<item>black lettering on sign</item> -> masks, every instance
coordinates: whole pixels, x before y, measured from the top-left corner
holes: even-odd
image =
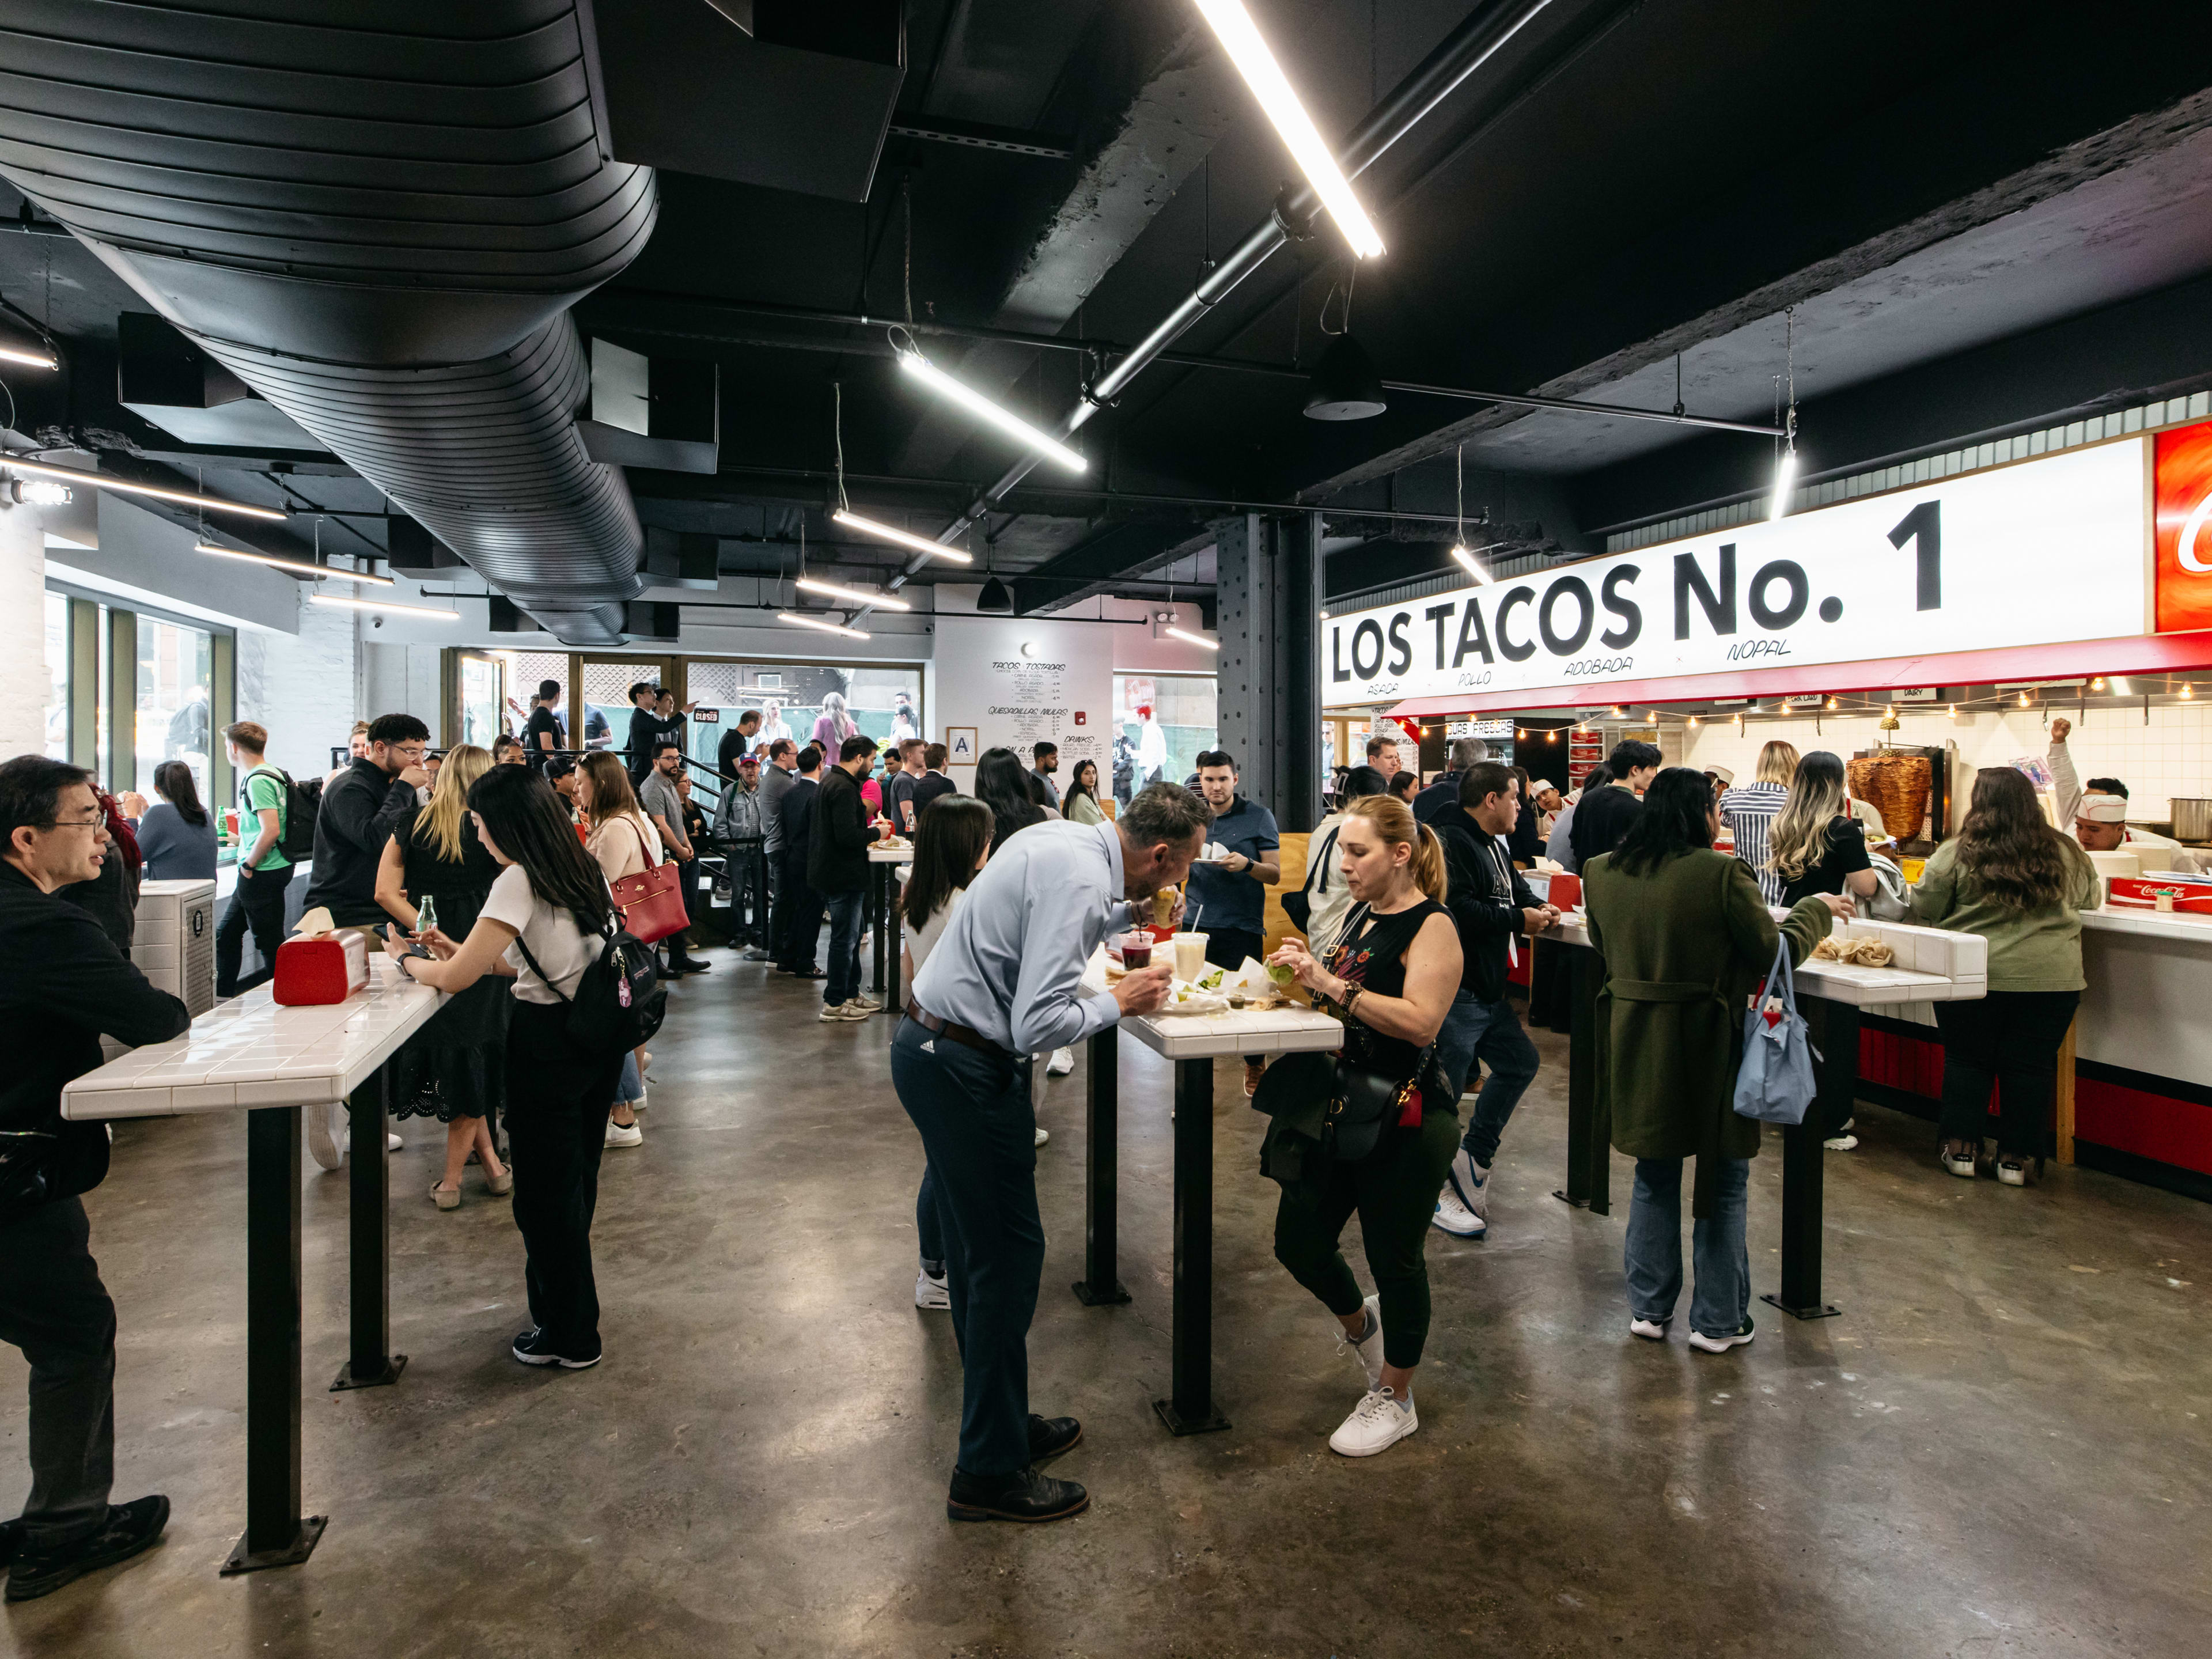
[[[1478,654],[1485,664],[1494,664],[1494,658],[1482,617],[1480,601],[1470,594],[1467,599],[1451,665],[1455,670],[1470,653]]]
[[[1454,604],[1447,604],[1428,608],[1423,612],[1425,618],[1433,621],[1435,630],[1435,667],[1440,671],[1444,667],[1446,620],[1454,610]]]
[[[1370,680],[1380,672],[1383,656],[1383,641],[1382,629],[1375,619],[1368,618],[1358,623],[1352,643],[1352,665],[1358,678]],[[1371,640],[1371,659],[1365,649]]]
[[[1736,632],[1735,545],[1730,543],[1718,549],[1718,593],[1708,584],[1694,555],[1684,552],[1674,556],[1674,639],[1680,641],[1690,637],[1689,599],[1694,594],[1714,634],[1724,636]]]
[[[1916,544],[1917,571],[1916,611],[1925,611],[1942,608],[1940,500],[1929,500],[1914,507],[1887,535],[1893,545],[1901,550],[1909,539]]]
[[[1809,599],[1809,586],[1804,568],[1794,561],[1778,560],[1763,566],[1753,578],[1747,591],[1748,605],[1753,620],[1762,628],[1778,630],[1794,624],[1804,613]],[[1778,580],[1788,585],[1788,598],[1781,606],[1770,606],[1765,600],[1769,584]]]
[[[1510,614],[1516,606],[1533,603],[1535,596],[1534,589],[1527,586],[1516,586],[1504,597],[1498,608],[1497,621],[1498,649],[1509,661],[1521,662],[1533,656],[1536,647],[1534,641],[1516,646],[1508,634],[1507,626]]]
[[[1605,609],[1620,618],[1620,626],[1600,635],[1601,643],[1617,651],[1633,643],[1640,635],[1641,619],[1640,606],[1620,595],[1619,589],[1641,574],[1638,566],[1619,566],[1606,576],[1601,590],[1601,598]]]
[[[1331,682],[1346,682],[1352,678],[1352,672],[1344,667],[1341,658],[1341,626],[1333,626],[1329,630],[1331,647]]]
[[[1412,652],[1405,633],[1411,622],[1410,612],[1397,612],[1391,617],[1389,636],[1393,653],[1389,665],[1391,674],[1401,675],[1408,671],[1412,659]]]
[[[1595,606],[1589,587],[1578,577],[1566,576],[1555,580],[1548,588],[1538,610],[1539,630],[1547,649],[1557,656],[1571,656],[1585,644],[1595,623]],[[1572,631],[1563,635],[1556,630],[1554,618],[1555,608],[1562,597],[1571,598],[1578,606],[1578,617]]]

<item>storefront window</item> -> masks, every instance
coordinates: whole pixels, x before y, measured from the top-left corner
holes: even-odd
[[[210,779],[213,641],[210,633],[140,615],[136,624],[137,662],[133,787],[150,801],[154,799],[154,772],[165,761],[181,761],[190,767],[203,800],[208,798]]]
[[[550,679],[562,688],[556,712],[562,721],[570,746],[581,746],[571,719],[573,689],[568,683],[570,657],[564,652],[531,653],[503,651],[495,653],[507,666],[506,702],[509,728],[520,735],[530,715],[532,702],[541,684]]]
[[[1117,801],[1126,804],[1146,783],[1161,779],[1180,783],[1195,773],[1197,755],[1216,745],[1217,681],[1212,676],[1164,675],[1115,676],[1115,724],[1112,790]]]
[[[70,730],[70,666],[68,633],[68,599],[58,592],[45,592],[45,648],[49,679],[44,709],[45,754],[52,759],[68,760]]]

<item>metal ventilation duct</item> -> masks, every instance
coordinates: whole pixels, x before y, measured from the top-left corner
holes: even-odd
[[[562,0],[229,0],[219,11],[90,0],[11,0],[0,18],[0,173],[70,229],[167,319],[380,489],[541,623],[571,645],[618,643],[624,602],[637,594],[642,533],[623,475],[588,457],[574,422],[589,374],[568,308],[628,265],[652,232],[657,205],[653,171],[611,159],[585,6]]]

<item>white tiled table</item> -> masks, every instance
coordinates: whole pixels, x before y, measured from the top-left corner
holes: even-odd
[[[1334,1050],[1342,1042],[1340,1024],[1310,1008],[1295,1006],[1267,1012],[1236,1011],[1205,1015],[1160,1014],[1127,1018],[1092,1036],[1088,1044],[1086,1119],[1086,1276],[1073,1289],[1086,1305],[1107,1305],[1131,1299],[1117,1279],[1118,1031],[1124,1031],[1174,1063],[1172,1359],[1170,1396],[1153,1404],[1172,1433],[1182,1435],[1229,1427],[1211,1398],[1212,1212],[1213,1146],[1213,1062],[1218,1056]],[[1097,952],[1085,975],[1084,988],[1091,994],[1107,994],[1106,958]]]
[[[64,1086],[63,1116],[80,1120],[244,1110],[248,1143],[247,1526],[222,1571],[227,1574],[305,1561],[322,1534],[325,1516],[301,1517],[301,1110],[349,1102],[352,1149],[349,1198],[350,1355],[335,1388],[373,1386],[396,1381],[405,1358],[388,1354],[388,1193],[384,1065],[444,1002],[443,994],[399,979],[396,963],[373,955],[369,986],[339,1005],[279,1007],[266,984],[199,1017],[183,1037],[134,1050]]]

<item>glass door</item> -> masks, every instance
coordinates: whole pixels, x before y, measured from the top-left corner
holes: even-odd
[[[499,736],[508,728],[505,715],[505,664],[495,657],[464,653],[459,655],[458,682],[458,740],[489,750]]]

